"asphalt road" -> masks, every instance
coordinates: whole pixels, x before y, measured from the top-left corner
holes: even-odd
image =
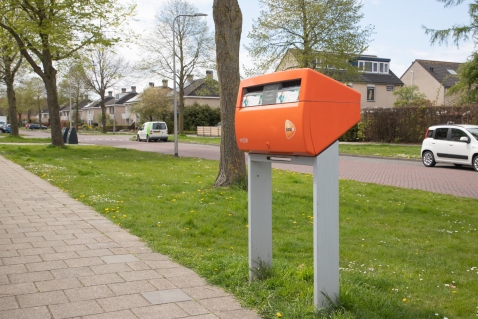
[[[458,168],[452,165],[440,164],[432,168],[426,168],[420,161],[412,160],[390,159],[352,156],[341,156],[339,158],[339,178],[371,183],[400,187],[473,198],[478,198],[478,173],[471,168],[464,167]],[[104,145],[174,155],[174,142],[139,142],[130,140],[131,135],[78,135],[79,144],[85,144]],[[194,157],[215,160],[219,160],[219,146],[179,143],[178,154],[183,157]],[[273,167],[305,173],[312,173],[312,167],[299,165],[273,164]],[[49,137],[50,133],[38,131],[28,131],[28,135],[39,137]]]

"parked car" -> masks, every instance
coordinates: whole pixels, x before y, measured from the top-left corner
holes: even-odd
[[[34,129],[47,129],[47,127],[43,125],[40,126],[40,124],[33,124],[33,123],[29,125],[28,128],[29,129],[33,130]]]
[[[11,128],[10,124],[7,124],[6,133],[10,133],[11,132]]]
[[[163,140],[161,141],[167,142],[168,138],[168,130],[167,126],[165,122],[156,121],[154,122],[145,122],[142,126],[137,133],[137,141],[141,142],[142,140],[146,140],[147,142],[154,141]]]
[[[425,135],[421,150],[422,160],[423,164],[427,167],[433,167],[437,163],[449,163],[458,166],[466,165],[473,167],[475,171],[478,171],[478,125],[436,125],[428,128]]]

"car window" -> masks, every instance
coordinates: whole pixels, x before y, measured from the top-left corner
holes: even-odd
[[[448,132],[448,128],[437,128],[435,131],[435,137],[433,138],[441,140],[446,140]]]
[[[474,138],[478,140],[478,128],[468,128],[467,130]]]
[[[464,136],[467,137],[468,137],[466,133],[460,129],[451,128],[451,140],[454,141],[460,141],[460,138]]]
[[[165,123],[154,123],[153,125],[153,129],[155,130],[159,130],[164,129],[166,128]]]
[[[434,130],[428,130],[427,135],[428,139],[429,138],[433,137],[433,134]]]

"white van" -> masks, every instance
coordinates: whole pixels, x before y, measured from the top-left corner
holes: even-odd
[[[145,122],[142,126],[137,133],[137,141],[141,142],[142,140],[146,140],[147,142],[161,140],[167,143],[168,137],[168,129],[166,123],[158,121],[152,122]]]

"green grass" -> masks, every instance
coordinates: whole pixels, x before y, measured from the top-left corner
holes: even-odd
[[[218,162],[192,158],[182,158],[124,149],[83,146],[71,146],[64,149],[41,146],[17,146],[0,144],[0,154],[18,163],[66,192],[141,238],[154,250],[169,255],[175,260],[197,272],[211,283],[224,287],[249,307],[257,309],[265,318],[277,318],[278,311],[285,318],[329,318],[340,319],[363,318],[476,318],[478,287],[478,247],[477,214],[478,200],[344,180],[340,180],[340,303],[332,312],[316,315],[313,305],[312,185],[312,176],[277,170],[273,170],[273,268],[266,280],[248,283],[247,192],[236,188],[212,188],[218,169]]]
[[[0,135],[0,143],[51,143],[51,138],[34,138],[21,136],[17,137],[12,136],[9,134],[2,135],[4,134]]]
[[[417,159],[421,159],[420,149],[421,151],[421,146],[417,145],[379,144],[367,144],[355,143],[345,144],[341,143],[339,147],[339,152],[342,154],[346,154],[368,156],[389,157],[394,158]]]

